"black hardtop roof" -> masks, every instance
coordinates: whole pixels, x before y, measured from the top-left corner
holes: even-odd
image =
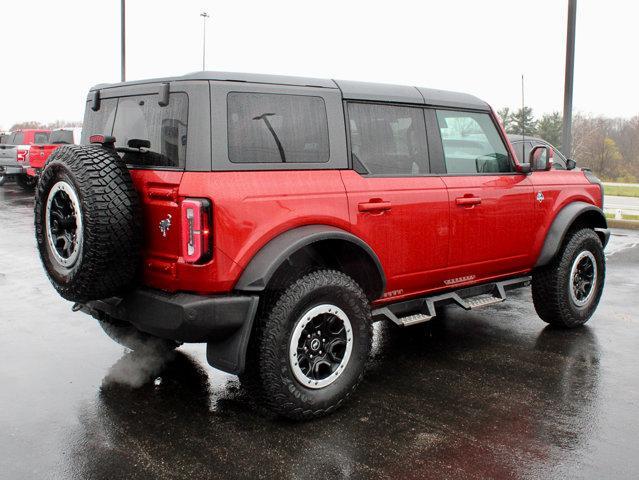
[[[180,76],[149,79],[109,84],[100,84],[92,87],[90,91],[133,85],[199,80],[216,81],[230,81],[250,83],[284,85],[339,89],[344,99],[433,105],[456,108],[465,108],[483,110],[490,110],[488,104],[480,99],[469,94],[417,87],[387,84],[290,76],[226,72],[201,71]]]

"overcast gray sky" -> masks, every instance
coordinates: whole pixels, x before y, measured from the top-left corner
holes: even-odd
[[[538,113],[562,110],[567,0],[478,0],[419,1],[327,0],[308,2],[297,0],[244,1],[160,0],[127,0],[127,77],[133,79],[184,74],[201,69],[202,39],[202,9],[211,15],[207,28],[207,69],[214,70],[285,74],[394,83],[463,91],[475,94],[497,107],[520,105],[520,75],[525,74],[527,104]],[[27,120],[51,121],[56,119],[81,120],[87,91],[92,84],[119,81],[119,0],[23,0],[2,3],[0,38],[4,47],[0,85],[0,128],[8,128],[15,122]],[[575,109],[587,113],[629,117],[639,114],[639,64],[637,60],[639,3],[633,0],[579,0],[575,82]]]

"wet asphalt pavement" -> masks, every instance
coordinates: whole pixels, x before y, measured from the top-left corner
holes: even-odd
[[[402,331],[378,324],[374,357],[365,380],[349,403],[334,415],[318,421],[298,424],[270,417],[255,406],[236,378],[207,366],[204,345],[185,345],[168,358],[147,358],[128,352],[110,340],[91,317],[71,311],[71,304],[58,297],[46,278],[37,256],[32,231],[32,198],[11,183],[0,189],[0,479],[271,478],[275,479],[370,478],[408,479],[439,478],[637,478],[639,474],[639,233],[616,231],[608,250],[608,278],[601,305],[587,327],[572,331],[548,329],[533,311],[529,290],[520,290],[503,304],[471,312],[450,309],[443,319]]]

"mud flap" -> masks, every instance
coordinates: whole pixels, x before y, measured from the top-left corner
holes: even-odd
[[[259,301],[259,297],[255,296],[251,300],[245,320],[240,328],[239,328],[230,335],[216,340],[209,340],[207,343],[207,361],[213,367],[229,373],[239,375],[244,371],[246,358],[246,352]]]

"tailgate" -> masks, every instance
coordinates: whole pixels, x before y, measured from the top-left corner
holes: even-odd
[[[46,161],[53,151],[59,147],[59,145],[55,145],[32,145],[30,149],[29,159],[29,163],[32,168],[43,168],[46,162]]]
[[[15,166],[17,163],[17,147],[13,145],[0,144],[0,165],[11,166]]]

